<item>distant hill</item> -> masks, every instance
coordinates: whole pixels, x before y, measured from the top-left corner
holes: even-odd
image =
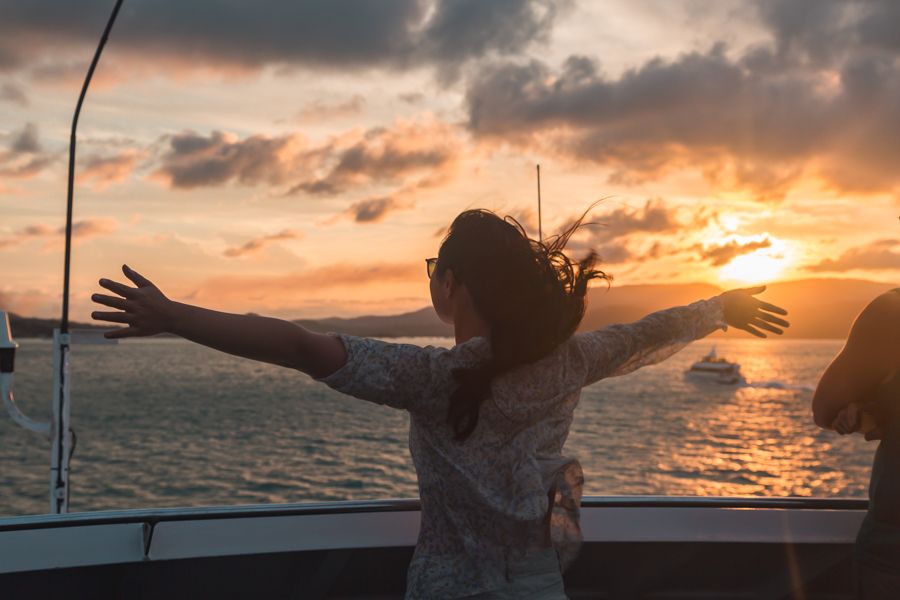
[[[11,332],[14,338],[48,338],[52,337],[53,329],[60,326],[60,319],[49,319],[24,317],[11,313],[9,315]],[[70,329],[108,329],[116,325],[104,326],[72,322],[70,320]]]
[[[787,319],[792,325],[784,334],[783,338],[845,338],[855,317],[874,297],[898,285],[863,280],[835,279],[821,278],[790,281],[770,284],[760,298],[789,310]],[[590,330],[612,323],[633,321],[650,312],[671,306],[680,305],[721,293],[724,289],[708,284],[680,284],[676,285],[644,285],[612,287],[608,292],[604,286],[590,290],[588,308],[580,330]],[[747,333],[737,330],[714,334],[725,337],[744,337]]]
[[[863,280],[819,279],[805,279],[771,284],[760,298],[788,309],[791,326],[785,333],[784,338],[845,338],[854,318],[873,298],[898,285]],[[723,289],[709,283],[613,286],[608,291],[604,285],[589,290],[587,312],[579,330],[592,330],[609,324],[634,321],[653,311],[672,306],[682,305],[721,293]],[[351,318],[298,319],[293,321],[317,332],[336,332],[375,337],[452,336],[452,328],[441,322],[430,306],[413,312],[386,316],[366,316]],[[58,320],[29,318],[10,315],[12,334],[18,337],[51,337],[53,328],[58,326]],[[714,335],[728,337],[745,337],[746,332],[732,330]],[[72,328],[109,328],[89,324],[71,323]]]
[[[609,288],[603,285],[590,289],[588,295],[588,304],[585,316],[579,328],[580,331],[593,330],[612,323],[621,323],[634,321],[649,313],[663,308],[688,304],[694,301],[716,295],[724,291],[714,285],[702,283],[647,285],[617,286],[614,284]]]
[[[315,332],[337,332],[370,337],[410,337],[421,336],[436,337],[453,335],[453,328],[441,322],[432,308],[428,307],[413,312],[387,316],[366,316],[350,318],[297,319],[295,322]],[[15,338],[51,338],[53,329],[59,327],[59,319],[49,319],[25,317],[10,313],[10,327]],[[108,329],[118,327],[118,324],[100,325],[70,322],[70,329]]]
[[[428,307],[412,312],[388,316],[365,316],[353,318],[342,318],[336,317],[313,320],[295,320],[295,322],[314,331],[321,332],[335,332],[374,337],[453,336],[453,328],[439,320],[433,308]]]
[[[792,326],[784,333],[784,338],[845,338],[854,318],[873,298],[897,285],[863,280],[845,280],[821,278],[772,283],[760,297],[764,300],[783,307],[789,311],[788,319]],[[701,283],[679,284],[612,286],[609,290],[603,285],[589,290],[588,307],[579,331],[592,330],[613,323],[631,322],[655,310],[686,304],[722,293],[724,289],[711,284]],[[347,319],[337,318],[295,321],[316,331],[330,331],[377,337],[404,336],[452,336],[452,328],[440,322],[432,308],[428,307],[417,311],[398,315],[377,317],[373,316]],[[747,332],[732,329],[725,333],[713,334],[724,337],[747,337]]]

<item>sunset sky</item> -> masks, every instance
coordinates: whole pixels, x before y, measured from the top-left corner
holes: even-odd
[[[84,107],[79,130],[71,318],[87,322],[98,277],[121,279],[120,264],[127,263],[158,284],[170,298],[224,310],[296,317],[395,313],[428,305],[424,258],[436,255],[442,230],[463,208],[482,207],[517,216],[536,235],[535,163],[541,163],[545,235],[602,198],[591,219],[599,223],[572,243],[576,253],[595,247],[616,284],[706,282],[722,286],[813,277],[849,277],[896,283],[900,276],[900,3],[894,1],[764,0],[702,2],[693,0],[460,0],[192,2],[126,0]],[[0,0],[0,308],[28,316],[59,317],[62,280],[66,158],[69,127],[79,87],[113,0]]]

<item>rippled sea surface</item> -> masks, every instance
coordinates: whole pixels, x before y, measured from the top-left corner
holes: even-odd
[[[71,511],[134,508],[409,497],[417,496],[415,475],[407,447],[407,414],[343,396],[297,372],[233,357],[179,339],[144,339],[103,346],[75,345],[72,354],[72,421],[78,440],[72,466]],[[718,341],[718,354],[741,363],[747,386],[699,385],[683,378],[683,370],[709,350],[710,342],[698,342],[663,363],[623,377],[602,381],[584,390],[567,445],[567,453],[579,457],[585,470],[587,494],[865,496],[874,443],[821,431],[812,423],[809,405],[816,380],[842,344],[838,341],[750,340]],[[48,510],[49,445],[44,439],[17,427],[0,411],[0,515],[36,514]],[[16,362],[15,397],[32,418],[48,419],[51,389],[51,343],[43,340],[21,340]],[[416,338],[409,343],[449,345],[452,340]]]

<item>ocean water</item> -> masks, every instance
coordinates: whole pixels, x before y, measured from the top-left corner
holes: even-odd
[[[143,339],[102,346],[75,345],[72,354],[72,425],[78,435],[71,476],[71,511],[135,508],[410,497],[417,496],[415,475],[407,447],[407,414],[344,396],[295,371],[236,358],[178,339]],[[875,444],[819,430],[811,420],[810,401],[817,378],[842,344],[838,341],[776,340],[718,340],[718,354],[741,363],[746,386],[699,385],[684,378],[683,371],[710,349],[710,341],[697,342],[663,363],[584,388],[565,451],[580,458],[586,476],[586,494],[865,496]],[[0,515],[38,514],[48,511],[49,443],[13,424],[4,412],[0,412]],[[15,391],[20,407],[35,419],[48,419],[51,395],[51,342],[25,339],[17,353]],[[418,338],[400,341],[448,345],[452,340]]]

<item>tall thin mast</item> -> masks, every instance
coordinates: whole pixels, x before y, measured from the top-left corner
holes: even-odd
[[[91,62],[78,99],[71,126],[69,154],[67,200],[67,211],[65,237],[64,281],[62,315],[60,331],[63,335],[68,333],[68,323],[69,293],[72,224],[76,137],[76,132],[81,109],[94,72],[111,30],[122,4],[123,0],[117,0]]]
[[[538,164],[536,165],[537,175],[537,188],[538,210],[539,239],[539,241],[543,242],[542,231],[542,225],[541,202],[541,195],[540,172],[540,165]]]
[[[61,325],[59,330],[54,332],[54,397],[51,436],[50,502],[52,514],[67,513],[70,493],[68,474],[72,451],[73,434],[69,425],[70,409],[69,378],[69,352],[70,348],[69,321],[69,299],[72,231],[74,192],[74,178],[76,150],[76,133],[81,109],[98,62],[123,1],[116,1],[91,62],[78,99],[73,117],[70,135],[65,240],[64,277]]]

